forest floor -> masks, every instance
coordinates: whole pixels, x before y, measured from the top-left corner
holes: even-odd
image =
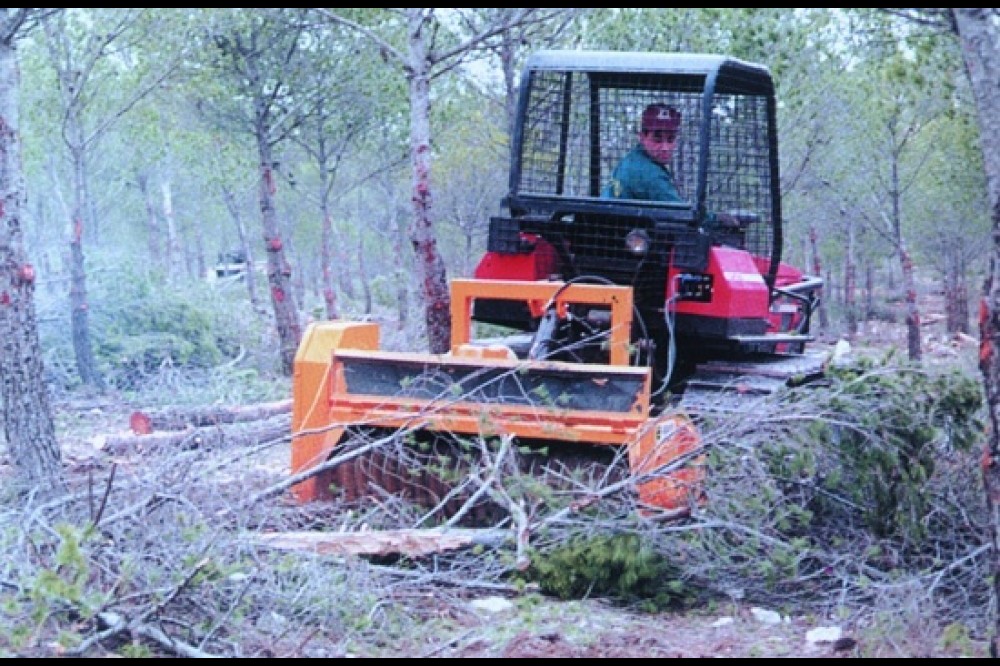
[[[402,630],[398,625],[384,633],[370,633],[347,642],[292,631],[288,643],[242,647],[245,655],[286,657],[400,657],[545,658],[586,657],[626,658],[677,657],[771,658],[776,657],[839,658],[865,657],[874,658],[988,657],[986,640],[970,637],[966,630],[936,624],[935,618],[898,608],[843,618],[782,614],[735,600],[679,611],[645,612],[599,599],[563,601],[534,592],[444,591],[429,584],[424,594],[407,593],[401,602],[420,609],[403,613],[414,623]],[[64,450],[68,468],[86,470],[93,454],[83,448],[95,433],[120,432],[129,419],[128,405],[105,404],[101,409],[78,410],[66,405],[56,406],[64,429]],[[272,450],[273,482],[287,474],[288,447]]]
[[[425,623],[347,643],[313,635],[281,645],[245,649],[256,656],[340,656],[379,657],[396,656],[533,658],[562,657],[802,657],[825,658],[870,657],[987,657],[986,640],[969,637],[967,630],[937,625],[933,617],[893,608],[845,619],[786,615],[734,601],[676,612],[643,612],[597,599],[562,601],[533,592],[509,593],[443,593],[430,587],[413,602],[422,606],[416,617],[426,618]],[[90,447],[95,435],[117,433],[127,429],[132,406],[104,399],[98,405],[72,400],[55,405],[66,468],[86,474],[96,454]],[[925,351],[929,358],[951,363],[975,358],[975,341],[945,336],[928,326]],[[865,344],[872,350],[902,344],[904,339],[899,325],[871,325]],[[273,482],[288,474],[288,446],[271,451]]]
[[[635,657],[718,657],[741,658],[801,657],[826,658],[874,657],[878,658],[985,657],[988,653],[985,637],[971,637],[964,627],[946,626],[925,613],[896,607],[840,618],[778,613],[735,600],[679,611],[644,612],[598,599],[563,601],[532,591],[443,591],[429,585],[423,594],[408,593],[409,602],[420,608],[404,614],[414,623],[404,629],[355,635],[350,642],[304,630],[289,630],[287,642],[255,645],[253,640],[236,652],[246,656],[308,657],[488,657],[492,658]],[[54,403],[64,463],[75,487],[84,485],[104,454],[93,444],[101,436],[126,432],[135,406],[106,395],[99,400],[67,399]],[[976,343],[970,336],[947,336],[934,316],[925,327],[925,357],[934,362],[955,363],[974,370]],[[905,335],[900,324],[872,323],[860,332],[858,350],[905,349]],[[288,476],[290,455],[287,443],[269,452],[269,484]],[[0,477],[10,474],[10,462],[0,455]],[[139,452],[131,462],[141,464]],[[30,652],[41,656],[46,650]],[[105,656],[119,656],[111,650]]]
[[[967,631],[937,624],[934,618],[893,608],[847,618],[785,615],[736,600],[678,611],[646,612],[600,599],[560,600],[530,590],[522,592],[446,591],[429,584],[424,592],[416,595],[412,590],[395,603],[413,605],[403,613],[412,624],[401,630],[398,621],[386,632],[368,632],[349,640],[290,630],[288,642],[261,644],[253,638],[239,650],[249,656],[302,657],[402,657],[541,658],[590,657],[617,658],[677,657],[768,658],[779,657],[836,658],[866,657],[875,658],[988,657],[986,640],[971,638]],[[95,433],[120,433],[129,416],[128,406],[105,403],[103,407],[80,410],[68,405],[56,406],[64,431],[64,456],[69,470],[85,474],[92,468],[93,453],[84,449]],[[273,482],[288,473],[289,452],[286,447],[272,450]]]

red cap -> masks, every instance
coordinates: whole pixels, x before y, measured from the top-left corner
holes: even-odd
[[[676,108],[663,104],[658,103],[647,106],[642,115],[641,128],[643,131],[666,130],[676,130],[680,127],[681,121],[681,114]]]

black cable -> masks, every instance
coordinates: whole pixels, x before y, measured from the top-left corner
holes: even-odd
[[[590,282],[604,284],[611,286],[621,286],[611,280],[602,276],[594,275],[580,275],[565,281],[563,285],[559,287],[546,304],[543,310],[547,311],[555,306],[558,296],[573,284]],[[635,320],[638,324],[641,330],[642,339],[646,340],[650,340],[647,326],[637,305],[633,301],[633,309]],[[649,367],[652,367],[651,356],[650,359]]]

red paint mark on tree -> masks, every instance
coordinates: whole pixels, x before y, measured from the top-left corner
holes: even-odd
[[[29,284],[33,282],[35,278],[35,272],[33,266],[30,264],[25,264],[20,267],[18,277],[23,284]]]
[[[269,239],[267,243],[267,247],[268,251],[277,252],[283,249],[283,244],[280,238],[276,237],[275,238]]]
[[[73,235],[73,243],[79,243],[82,237],[83,231],[83,224],[81,218],[74,218]]]
[[[0,293],[0,304],[5,306],[10,304],[11,300],[8,292],[4,291],[6,292]]]
[[[980,344],[979,359],[980,367],[985,368],[992,357],[992,347],[989,336],[987,331],[989,318],[989,307],[986,298],[980,299],[979,316]]]
[[[150,416],[140,411],[134,411],[130,417],[130,427],[133,433],[141,435],[147,435],[153,433],[152,422]]]
[[[275,183],[272,169],[268,167],[264,167],[263,174],[264,179],[266,188],[268,193],[273,196],[276,191],[276,187]]]
[[[282,289],[278,287],[274,287],[272,290],[272,294],[275,301],[279,303],[283,302],[285,298],[285,295]]]

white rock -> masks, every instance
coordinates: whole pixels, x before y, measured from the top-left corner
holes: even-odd
[[[734,618],[726,616],[727,617],[721,617],[714,622],[710,625],[715,628],[720,628],[734,623]]]
[[[830,357],[830,361],[833,365],[846,364],[847,358],[851,351],[851,346],[848,340],[840,339],[834,346]]]
[[[765,624],[779,624],[782,622],[782,618],[780,614],[774,611],[753,607],[750,611],[753,617],[758,621]]]
[[[838,640],[842,637],[842,629],[837,626],[829,626],[825,627],[817,627],[806,632],[806,640],[811,643],[819,643],[834,642]]]
[[[508,600],[500,597],[486,597],[488,598],[474,600],[469,603],[474,609],[493,613],[505,611],[512,609],[515,605]]]

